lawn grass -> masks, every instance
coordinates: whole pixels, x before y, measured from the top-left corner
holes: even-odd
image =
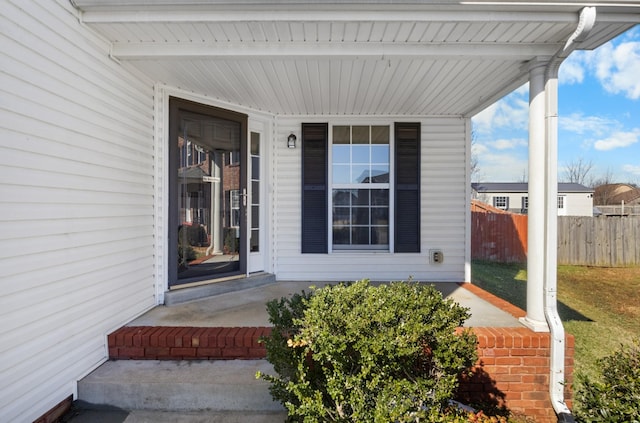
[[[631,340],[640,338],[640,267],[614,268],[602,268],[582,266],[558,266],[558,309],[566,331],[575,336],[575,375],[581,374],[588,378],[594,378],[598,373],[597,359],[612,354],[622,343],[629,344]],[[473,283],[515,305],[526,310],[526,264],[504,264],[475,261],[472,264],[472,279]]]

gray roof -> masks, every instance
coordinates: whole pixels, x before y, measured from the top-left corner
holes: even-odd
[[[528,183],[502,182],[498,183],[472,183],[472,187],[476,192],[491,193],[524,193],[528,192]],[[575,183],[558,183],[558,193],[593,193],[594,190],[583,185]]]

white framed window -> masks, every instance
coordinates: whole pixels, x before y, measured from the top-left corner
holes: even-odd
[[[234,227],[240,227],[240,190],[235,189],[229,191],[230,216],[229,226]]]
[[[419,253],[421,248],[420,211],[420,151],[421,127],[419,122],[397,122],[387,125],[352,125],[337,123],[302,123],[302,222],[301,253],[306,254],[326,254],[336,250],[377,250],[398,253]]]
[[[493,206],[500,209],[507,210],[509,206],[509,204],[508,197],[504,196],[497,196],[493,198]]]
[[[333,125],[331,135],[331,202],[329,222],[331,222],[331,241],[333,250],[373,249],[389,250],[390,218],[390,151],[391,127],[387,125]]]
[[[558,196],[558,198],[557,205],[558,209],[564,209],[565,207],[565,196]]]

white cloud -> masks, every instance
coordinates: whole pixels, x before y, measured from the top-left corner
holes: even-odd
[[[498,150],[514,149],[518,147],[527,146],[528,144],[527,140],[520,138],[514,139],[499,139],[494,141],[488,142],[492,147]]]
[[[559,71],[559,84],[579,84],[583,82],[585,75],[585,71],[584,56],[582,51],[576,51],[569,56],[562,64]]]
[[[607,138],[595,141],[594,146],[596,150],[605,151],[614,149],[627,147],[638,142],[640,139],[640,128],[631,132],[616,132],[612,134]]]
[[[503,128],[526,130],[528,127],[529,103],[528,98],[528,84],[525,84],[516,90],[490,106],[472,118],[474,127],[479,133],[490,134],[496,129]]]
[[[498,102],[496,102],[479,113],[472,118],[474,129],[482,133],[490,133],[494,117],[498,108]]]
[[[487,153],[489,149],[486,145],[479,143],[474,143],[471,148],[472,154],[479,155]]]
[[[623,165],[622,168],[624,171],[635,175],[639,175],[640,177],[640,167],[639,165],[635,165],[625,164],[627,165]]]
[[[479,157],[479,162],[478,166],[480,170],[480,174],[477,179],[483,182],[513,182],[520,181],[528,168],[528,159],[512,154],[497,153],[497,154],[488,153]]]
[[[567,116],[559,116],[559,128],[562,130],[582,135],[586,134],[594,137],[601,136],[610,133],[615,129],[619,129],[621,125],[618,121],[598,116],[586,116],[581,113],[573,113]]]
[[[529,91],[529,87],[528,83],[525,83],[514,91],[514,93],[520,96],[528,96]]]
[[[624,41],[617,45],[612,42],[607,43],[594,51],[583,55],[586,63],[594,70],[597,77],[605,90],[613,94],[622,94],[628,98],[634,100],[640,99],[640,67],[640,41]]]

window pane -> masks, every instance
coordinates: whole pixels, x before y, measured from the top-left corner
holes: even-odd
[[[388,206],[389,204],[389,190],[387,189],[380,189],[376,190],[371,190],[371,205],[379,205],[377,206],[383,205]]]
[[[352,153],[351,162],[353,163],[366,164],[370,163],[370,145],[352,145]]]
[[[372,145],[371,148],[371,162],[374,163],[389,164],[389,145]]]
[[[352,245],[369,245],[369,227],[354,227],[352,230]]]
[[[253,252],[258,252],[259,250],[259,229],[255,229],[251,231],[250,246],[250,251]]]
[[[389,126],[371,126],[371,144],[389,144]]]
[[[371,245],[389,245],[388,234],[388,227],[371,227]]]
[[[371,183],[389,183],[389,168],[381,165],[375,165],[375,168],[371,170]]]
[[[332,156],[333,163],[348,164],[351,162],[351,156],[350,158],[351,150],[350,145],[334,145],[332,148],[332,152],[333,158]]]
[[[368,225],[370,224],[369,219],[369,208],[359,207],[353,209],[353,217],[352,224],[357,225]]]
[[[348,182],[355,183],[370,183],[370,176],[369,165],[368,164],[364,165],[352,165],[352,179]]]
[[[349,227],[339,226],[333,226],[333,245],[348,245],[351,243],[350,236],[350,231]]]
[[[352,204],[357,205],[369,206],[370,202],[369,199],[370,195],[370,190],[368,189],[361,189],[357,190],[353,190]]]
[[[253,179],[259,179],[260,172],[259,161],[260,161],[259,157],[251,157],[251,174]]]
[[[356,194],[351,190],[333,190],[333,205],[335,206],[344,205],[349,206],[352,202],[352,197]]]
[[[251,209],[251,227],[254,228],[258,228],[259,226],[259,206],[252,206]]]
[[[351,209],[347,207],[334,207],[333,212],[333,225],[351,225],[350,217],[351,219],[350,211]]]
[[[251,155],[259,156],[260,138],[260,134],[258,133],[252,132],[251,135],[251,144],[250,149]]]
[[[342,164],[333,164],[333,173],[332,177],[333,179],[333,183],[343,184],[351,182],[350,171],[350,166]]]
[[[389,216],[389,212],[388,208],[375,207],[371,209],[371,225],[388,225]]]
[[[352,144],[369,144],[369,126],[352,126]]]
[[[350,144],[350,126],[333,126],[333,144]]]
[[[231,209],[238,209],[239,207],[239,190],[233,190],[231,191],[230,192],[230,201]]]
[[[251,184],[252,194],[252,198],[251,202],[255,205],[259,204],[260,195],[259,182],[260,181],[252,181]]]

